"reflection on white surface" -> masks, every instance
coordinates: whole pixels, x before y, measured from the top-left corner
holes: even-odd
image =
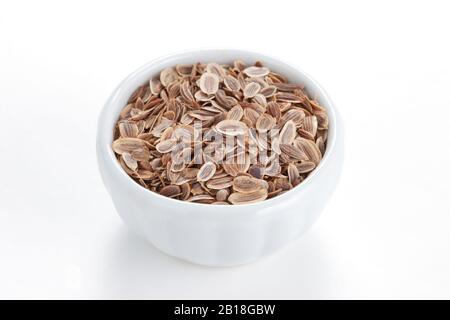
[[[146,242],[129,231],[125,227],[121,227],[112,241],[110,253],[105,263],[100,296],[105,295],[116,298],[168,298],[172,297],[181,298],[253,298],[287,298],[293,295],[299,298],[315,297],[324,297],[334,291],[333,265],[326,261],[327,256],[323,251],[319,240],[316,236],[311,235],[301,243],[297,242],[289,246],[280,253],[255,263],[238,267],[224,268],[212,268],[195,265],[165,255]],[[274,270],[280,270],[275,275]]]

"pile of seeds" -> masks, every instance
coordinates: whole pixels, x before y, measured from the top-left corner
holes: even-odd
[[[326,147],[328,127],[328,117],[325,109],[315,100],[308,96],[301,84],[289,83],[284,76],[271,71],[258,62],[248,67],[243,61],[237,60],[231,65],[208,64],[180,65],[162,70],[159,76],[152,79],[134,92],[121,113],[115,129],[112,147],[121,165],[128,175],[147,189],[168,197],[186,201],[209,204],[241,204],[257,202],[279,195],[300,184],[321,160]]]

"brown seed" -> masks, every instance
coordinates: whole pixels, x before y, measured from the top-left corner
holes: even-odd
[[[318,128],[321,129],[328,129],[329,125],[329,121],[328,116],[326,113],[327,112],[316,112],[315,115],[317,117],[318,123]]]
[[[259,84],[256,82],[249,82],[245,87],[243,93],[244,93],[244,97],[248,98],[252,98],[253,97],[258,93],[261,88],[260,84]]]
[[[270,130],[273,129],[276,123],[276,120],[271,115],[264,113],[257,119],[256,124],[256,129],[261,132],[265,132]]]
[[[223,120],[216,125],[216,130],[221,133],[226,135],[235,136],[244,134],[248,129],[248,128],[245,123],[239,121],[233,120]]]
[[[124,152],[122,155],[123,160],[127,167],[131,169],[132,171],[136,171],[138,167],[138,165],[137,161],[133,158],[131,154],[127,152]]]
[[[192,202],[211,203],[213,203],[215,200],[215,198],[207,194],[198,194],[200,195],[196,195],[188,199],[187,200],[187,201]]]
[[[209,63],[206,67],[206,72],[208,73],[215,74],[219,79],[223,79],[224,76],[225,78],[226,73],[222,66],[216,63]]]
[[[267,106],[268,113],[278,120],[280,119],[281,115],[281,109],[279,104],[275,102],[269,102]]]
[[[310,140],[302,138],[298,138],[295,142],[296,146],[304,152],[308,159],[315,163],[317,165],[320,161],[322,157],[320,150],[314,142]]]
[[[317,132],[318,126],[318,122],[316,116],[309,116],[304,118],[303,123],[302,129],[310,133],[312,137],[315,137]]]
[[[214,163],[210,162],[206,162],[208,163],[203,164],[197,174],[197,181],[207,181],[213,177],[216,171],[216,167]]]
[[[223,189],[219,190],[216,194],[216,200],[219,201],[226,201],[229,195],[229,193],[228,189]]]
[[[297,181],[300,175],[298,170],[296,166],[292,163],[289,163],[287,170],[289,181],[292,184]]]
[[[239,81],[234,77],[229,75],[224,78],[224,83],[227,88],[232,91],[238,91],[241,89]]]
[[[304,99],[302,96],[298,96],[292,93],[284,92],[280,92],[275,95],[278,101],[296,103],[300,103],[304,101]]]
[[[113,143],[112,147],[115,152],[119,154],[123,154],[125,152],[131,152],[137,149],[141,149],[145,147],[146,147],[146,142],[143,140],[136,138],[120,138],[116,140]]]
[[[148,148],[145,147],[143,148],[136,149],[131,152],[131,155],[135,160],[140,161],[147,161],[150,157],[151,156],[150,152]]]
[[[250,175],[251,175],[255,178],[259,179],[263,179],[265,172],[265,167],[259,164],[257,164],[252,166],[251,166],[248,171]]]
[[[138,169],[137,174],[138,177],[144,180],[149,180],[155,178],[156,174],[153,172],[149,170],[143,169]]]
[[[303,85],[288,83],[274,83],[274,85],[279,91],[292,92],[296,90],[302,90],[304,86]]]
[[[210,73],[204,73],[201,77],[199,81],[199,85],[202,92],[208,95],[210,95],[214,94],[218,91],[219,87],[219,78],[216,74]]]
[[[170,139],[162,141],[156,145],[156,150],[161,153],[168,153],[172,151],[176,146],[177,144],[177,140],[173,139]]]
[[[265,175],[270,176],[272,177],[277,176],[281,173],[281,167],[279,163],[280,162],[273,160],[265,169]]]
[[[190,194],[191,188],[189,183],[184,183],[180,185],[180,200],[187,200],[189,198]]]
[[[267,100],[265,96],[260,93],[259,93],[254,96],[253,101],[261,106],[263,106],[263,107],[267,106]]]
[[[240,105],[236,105],[228,111],[226,118],[230,120],[237,120],[237,121],[241,120],[241,119],[244,114],[244,112],[241,106]]]
[[[275,86],[271,85],[265,87],[260,90],[260,93],[267,98],[271,97],[277,92],[277,88]]]
[[[294,141],[296,133],[296,128],[295,123],[291,120],[290,120],[286,122],[280,134],[280,143],[283,144],[292,144]]]
[[[165,196],[168,197],[173,197],[178,195],[181,193],[181,189],[180,186],[174,185],[170,185],[163,187],[159,192],[160,194]]]
[[[262,201],[266,199],[268,195],[268,193],[267,189],[262,188],[250,193],[243,193],[237,192],[233,193],[228,197],[228,201],[235,205],[242,204],[247,204],[254,203]]]
[[[280,147],[282,153],[286,155],[290,158],[296,160],[308,160],[308,156],[307,155],[302,148],[300,148],[297,146],[292,145],[288,144],[281,144]]]
[[[237,192],[247,193],[251,193],[263,187],[264,180],[255,179],[255,178],[247,176],[239,176],[234,178],[233,183],[233,190]]]
[[[160,78],[161,84],[165,87],[169,86],[171,83],[175,82],[178,78],[178,76],[176,72],[173,68],[167,68],[160,72]]]
[[[264,67],[258,67],[252,66],[243,70],[243,71],[247,76],[252,77],[263,77],[269,74],[269,69]]]
[[[233,180],[231,176],[226,176],[224,177],[218,178],[214,178],[208,181],[207,181],[206,185],[209,189],[218,190],[224,189],[229,187],[233,184]]]
[[[187,64],[180,64],[175,67],[175,68],[179,75],[182,76],[190,76],[193,70],[193,65]]]
[[[298,172],[301,174],[309,172],[313,170],[316,166],[314,162],[308,161],[302,161],[301,163],[297,165]]]
[[[125,138],[130,137],[137,137],[137,136],[139,132],[138,125],[137,127],[136,123],[128,121],[123,121],[118,124],[121,137]]]
[[[238,71],[243,71],[246,67],[246,65],[244,61],[240,60],[235,60],[233,64],[235,69],[240,70]]]
[[[296,127],[298,127],[303,124],[303,121],[305,117],[305,112],[301,109],[297,108],[295,109],[291,109],[285,112],[282,117],[281,120],[282,123],[286,123],[287,121],[291,120],[295,123]]]
[[[150,90],[153,95],[159,95],[162,89],[162,87],[161,83],[158,79],[154,78],[150,80],[149,83]]]
[[[300,137],[313,141],[314,140],[314,136],[309,132],[305,130],[301,129],[298,129],[297,131]]]
[[[316,141],[316,145],[320,151],[323,157],[325,149],[325,145],[323,139],[323,137],[321,136],[319,137],[318,137]]]
[[[274,137],[273,139],[272,137],[271,146],[272,150],[279,155],[282,153],[280,146],[280,142],[278,137]]]

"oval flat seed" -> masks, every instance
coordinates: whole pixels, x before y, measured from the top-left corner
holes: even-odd
[[[233,183],[233,190],[237,192],[246,193],[250,193],[254,192],[263,187],[263,180],[256,179],[252,177],[246,176],[239,176],[234,178]]]
[[[261,88],[260,84],[256,82],[249,82],[245,87],[243,93],[244,93],[244,97],[248,98],[252,98],[253,97],[258,93]]]
[[[297,165],[298,172],[301,174],[309,172],[313,170],[316,166],[314,162],[308,161],[302,161],[301,163]]]
[[[260,94],[261,94],[267,98],[271,97],[277,92],[277,88],[275,86],[271,85],[270,85],[266,87],[265,87],[260,90]]]
[[[294,141],[296,133],[296,128],[295,123],[291,120],[290,120],[286,122],[282,130],[281,131],[279,139],[281,144],[292,144]]]
[[[301,90],[305,87],[303,85],[288,83],[274,83],[274,85],[279,91],[292,92],[296,90]]]
[[[214,97],[213,95],[209,95],[200,90],[199,90],[195,92],[194,96],[196,100],[202,102],[209,101],[213,99],[214,99]]]
[[[138,162],[134,159],[130,153],[126,152],[125,151],[122,155],[123,160],[127,167],[131,169],[132,171],[136,171],[138,167]]]
[[[197,181],[201,182],[203,181],[207,181],[213,177],[216,171],[216,167],[214,163],[210,162],[206,162],[208,163],[203,164],[197,174]]]
[[[298,170],[297,166],[296,166],[292,163],[291,162],[288,166],[287,170],[289,181],[292,184],[294,184],[298,179],[300,175]]]
[[[137,172],[137,176],[142,179],[145,180],[149,180],[155,178],[156,174],[153,172],[149,170],[143,169],[139,169]]]
[[[151,155],[149,150],[147,150],[149,149],[145,147],[143,148],[136,149],[131,152],[131,156],[138,161],[148,161]]]
[[[270,130],[273,129],[276,123],[276,121],[271,115],[264,113],[258,118],[255,125],[257,130],[261,132],[265,132]]]
[[[281,167],[278,161],[272,161],[268,167],[266,167],[265,171],[265,175],[273,177],[279,175],[281,172]]]
[[[210,73],[204,73],[201,77],[199,81],[199,86],[202,92],[208,95],[210,95],[214,94],[218,91],[219,87],[219,78],[216,74]]]
[[[242,116],[244,115],[244,111],[240,105],[239,104],[235,106],[228,111],[226,118],[230,120],[237,120],[237,121],[241,120]]]
[[[261,188],[251,193],[243,193],[237,192],[233,193],[228,197],[228,201],[235,205],[242,204],[247,204],[254,203],[262,201],[266,199],[268,195],[268,193],[267,189],[265,189]]]
[[[280,146],[281,152],[289,157],[289,158],[297,160],[308,160],[308,157],[306,153],[300,148],[296,146],[289,144],[281,144]]]
[[[235,136],[244,134],[248,129],[247,125],[245,123],[235,120],[223,120],[216,125],[216,130],[221,133],[226,135]]]
[[[178,78],[178,76],[176,72],[173,68],[167,68],[163,70],[162,70],[160,74],[160,81],[163,86],[166,87],[177,80]]]
[[[267,105],[267,101],[265,96],[260,93],[259,93],[254,96],[253,101],[261,106],[266,107]]]
[[[146,147],[146,142],[143,140],[136,138],[119,138],[113,142],[112,147],[115,152],[119,154],[123,154],[125,152],[132,152],[133,150],[140,149]]]
[[[303,119],[303,122],[302,129],[310,133],[311,135],[311,136],[315,137],[317,132],[318,126],[318,122],[316,116],[308,116]]]
[[[222,202],[222,201],[226,201],[229,195],[229,193],[228,189],[223,189],[219,190],[216,194],[216,200]]]
[[[161,82],[158,79],[154,78],[150,80],[149,83],[150,90],[153,95],[157,95],[161,92],[162,88]]]
[[[263,77],[269,74],[269,69],[265,67],[261,67],[252,66],[250,67],[246,68],[242,71],[248,76],[251,77]]]
[[[214,202],[215,198],[207,194],[198,194],[188,199],[187,201],[192,202],[204,202],[210,203]]]
[[[271,145],[272,149],[276,154],[280,155],[282,153],[281,151],[279,138],[277,137],[273,138],[272,137]]]
[[[267,106],[268,113],[278,120],[280,119],[281,115],[281,109],[279,104],[275,102],[271,101],[273,102],[269,102]]]
[[[178,195],[181,193],[181,189],[179,186],[175,185],[169,185],[164,187],[158,192],[162,195],[168,197],[173,197]]]
[[[281,121],[283,124],[290,120],[292,120],[295,124],[298,127],[303,124],[303,121],[305,117],[305,112],[301,109],[290,109],[284,113],[281,119]]]
[[[173,139],[170,139],[162,141],[156,145],[156,150],[161,153],[168,153],[172,151],[176,146],[177,144],[177,140]]]
[[[255,164],[249,168],[248,173],[254,177],[254,178],[259,179],[263,179],[265,172],[265,167],[259,164]]]
[[[139,133],[139,129],[136,123],[128,121],[121,121],[118,126],[121,137],[125,138],[128,137],[137,137],[138,133]]]
[[[306,154],[307,158],[313,162],[317,165],[320,161],[322,157],[320,150],[314,142],[310,140],[302,138],[298,138],[295,142],[296,146],[300,149]]]
[[[176,65],[175,69],[178,73],[179,75],[186,76],[190,76],[192,72],[193,68],[193,65],[185,64],[178,64],[180,65]]]
[[[227,75],[224,79],[224,83],[227,88],[232,91],[238,91],[241,89],[239,81],[235,78],[233,76]]]
[[[206,72],[209,73],[217,75],[219,79],[222,79],[226,74],[226,73],[223,67],[220,65],[216,63],[209,63],[206,67]]]
[[[323,139],[323,137],[321,136],[319,137],[318,137],[316,141],[316,145],[320,151],[323,157],[325,149],[325,145]]]
[[[207,180],[206,186],[211,189],[215,190],[219,190],[224,189],[229,187],[233,184],[233,180],[232,177],[228,176],[220,178],[215,178],[208,181]]]
[[[189,198],[190,194],[191,188],[189,183],[184,183],[180,185],[180,199],[183,200],[187,200]]]
[[[296,103],[302,103],[305,99],[304,97],[296,95],[292,93],[284,92],[280,92],[275,95],[275,96],[278,101]]]

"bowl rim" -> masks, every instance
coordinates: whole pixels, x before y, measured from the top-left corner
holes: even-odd
[[[218,49],[218,48],[204,48],[200,49],[191,49],[168,54],[152,60],[146,63],[131,73],[123,80],[119,84],[110,95],[103,107],[99,115],[97,125],[97,152],[104,154],[120,178],[122,183],[126,183],[134,190],[148,197],[155,197],[156,200],[164,201],[173,206],[192,206],[193,208],[204,209],[209,207],[214,208],[228,208],[226,211],[239,210],[247,208],[252,209],[283,203],[310,188],[336,151],[336,144],[339,128],[337,111],[334,104],[327,93],[319,83],[307,73],[292,63],[272,55],[263,54],[253,51],[229,48]],[[145,188],[131,178],[120,165],[111,147],[113,136],[112,132],[118,115],[123,108],[123,106],[116,107],[117,110],[112,109],[115,101],[125,94],[123,89],[125,85],[137,78],[149,69],[152,69],[168,60],[173,60],[173,66],[178,62],[175,61],[194,55],[200,55],[214,52],[218,53],[223,52],[235,53],[237,59],[244,55],[249,56],[253,56],[254,60],[269,61],[273,64],[283,65],[304,78],[313,86],[322,105],[326,105],[327,112],[330,125],[325,153],[317,167],[297,186],[278,196],[258,202],[254,203],[234,205],[208,204],[190,202],[166,197]],[[115,112],[115,116],[110,116],[112,123],[106,123],[107,115]],[[110,127],[110,135],[104,130]],[[112,136],[109,142],[108,135]]]

